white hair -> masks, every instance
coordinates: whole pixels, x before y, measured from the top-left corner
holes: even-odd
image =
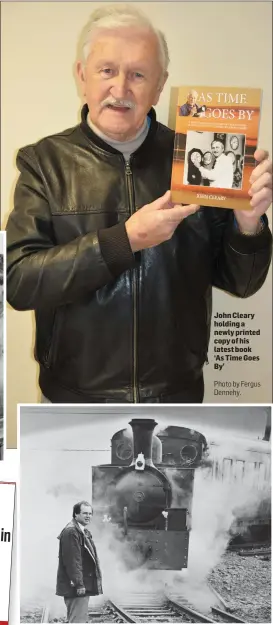
[[[124,27],[131,27],[135,26],[141,28],[151,31],[156,37],[158,41],[159,55],[159,59],[164,75],[169,65],[169,56],[167,43],[164,34],[153,26],[150,20],[140,10],[129,4],[123,3],[121,4],[112,4],[101,7],[93,11],[88,22],[84,28],[81,36],[80,47],[81,62],[85,63],[90,52],[90,47],[95,32],[102,29],[110,29]]]

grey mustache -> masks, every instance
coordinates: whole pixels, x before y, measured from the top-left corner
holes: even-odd
[[[116,100],[112,98],[108,98],[102,102],[102,106],[103,108],[109,105],[112,105],[118,107],[127,107],[131,109],[133,109],[135,108],[135,104],[132,102],[131,101],[122,99],[123,100]]]

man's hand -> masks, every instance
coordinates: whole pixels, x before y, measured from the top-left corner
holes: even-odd
[[[194,116],[197,112],[197,106],[195,105],[193,105],[190,111],[190,116]]]
[[[251,210],[235,210],[234,213],[240,229],[242,232],[246,232],[250,234],[255,234],[258,228],[261,216],[267,211],[272,201],[272,163],[268,157],[268,152],[259,149],[254,152],[254,157],[258,164],[253,171],[250,178],[251,186],[249,192],[251,199],[250,203],[252,208]]]
[[[195,213],[200,206],[196,205],[181,206],[180,204],[172,204],[170,200],[171,196],[171,192],[167,191],[164,195],[153,202],[144,206],[136,212],[126,221],[125,225],[132,251],[133,252],[153,247],[171,238],[175,230],[181,221],[189,215]]]
[[[77,594],[77,596],[84,596],[86,592],[86,591],[85,587],[80,587],[82,588],[79,588],[76,590]]]

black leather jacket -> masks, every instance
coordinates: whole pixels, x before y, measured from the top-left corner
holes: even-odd
[[[177,393],[200,376],[207,354],[210,330],[212,286],[216,286],[240,297],[248,297],[257,291],[264,282],[270,262],[271,234],[267,225],[259,236],[249,237],[239,234],[234,225],[233,211],[204,207],[181,223],[170,241],[132,255],[124,223],[134,211],[163,195],[170,186],[174,132],[156,121],[154,109],[150,111],[151,124],[148,136],[126,166],[122,155],[95,135],[86,123],[87,106],[82,111],[82,124],[21,149],[17,157],[17,164],[21,173],[15,191],[15,206],[7,225],[8,254],[7,291],[9,303],[18,310],[34,309],[36,317],[36,358],[40,364],[40,383],[43,393],[53,402],[147,401]]]

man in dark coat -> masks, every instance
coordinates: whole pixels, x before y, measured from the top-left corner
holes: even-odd
[[[86,500],[75,504],[73,508],[73,519],[67,524],[58,537],[60,542],[59,547],[59,562],[57,576],[57,580],[56,595],[63,596],[67,609],[67,619],[69,623],[83,623],[88,622],[88,608],[89,596],[102,594],[101,573],[96,548],[92,539],[92,535],[86,527],[90,522],[92,515],[92,507]]]
[[[35,354],[40,366],[39,384],[43,395],[52,403],[201,403],[204,395],[203,369],[208,355],[212,305],[212,286],[242,298],[254,295],[264,283],[271,260],[272,239],[265,214],[272,200],[272,164],[264,150],[256,150],[253,156],[257,162],[249,181],[249,210],[231,210],[223,208],[173,205],[170,190],[175,132],[157,121],[154,109],[167,78],[168,55],[166,39],[135,7],[122,3],[115,6],[102,4],[92,15],[87,30],[82,59],[76,66],[84,100],[81,124],[21,149],[16,159],[21,173],[16,186],[14,207],[7,226],[7,295],[10,305],[19,310],[34,310],[37,324]]]

